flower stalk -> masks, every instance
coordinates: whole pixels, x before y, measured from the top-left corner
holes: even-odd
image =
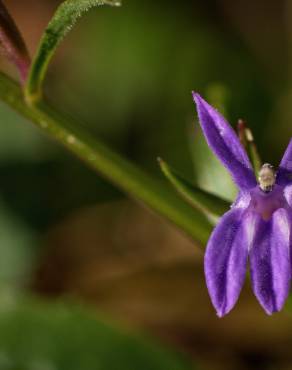
[[[2,0],[0,0],[0,41],[3,51],[6,55],[9,60],[17,67],[20,77],[21,83],[24,84],[27,78],[31,62],[27,48],[25,43],[20,32],[13,19],[10,15]]]
[[[237,128],[240,141],[243,146],[247,152],[248,155],[251,161],[255,173],[259,173],[260,170],[262,165],[262,162],[259,155],[257,147],[255,143],[253,134],[251,130],[247,125],[246,121],[239,119],[238,122]]]
[[[134,198],[140,201],[148,207],[152,209],[176,225],[189,236],[201,244],[205,244],[212,229],[210,224],[206,217],[182,200],[173,190],[143,171],[98,140],[80,129],[82,125],[67,117],[53,108],[47,103],[43,101],[33,106],[29,106],[24,99],[22,89],[13,81],[5,75],[0,74],[0,99],[5,102],[24,117],[31,121],[43,132],[65,147],[72,153],[97,172]]]

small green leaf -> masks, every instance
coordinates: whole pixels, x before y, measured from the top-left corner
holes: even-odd
[[[230,204],[226,201],[222,199],[217,196],[207,192],[195,186],[185,179],[174,170],[165,162],[159,158],[159,164],[162,171],[166,177],[180,194],[188,201],[191,205],[200,210],[208,216],[211,216],[212,221],[214,220],[214,216],[217,218],[230,209]]]
[[[22,84],[26,80],[30,64],[30,58],[24,41],[18,28],[13,19],[9,13],[2,0],[0,0],[0,42],[3,50],[9,60],[14,63],[17,68],[19,72]]]
[[[40,100],[42,92],[41,91],[43,81],[45,77],[48,66],[58,46],[65,36],[72,28],[78,19],[84,15],[88,10],[96,6],[103,5],[119,6],[120,2],[117,0],[66,0],[57,9],[52,19],[48,25],[41,39],[37,53],[33,61],[25,92],[27,102],[31,103]]]

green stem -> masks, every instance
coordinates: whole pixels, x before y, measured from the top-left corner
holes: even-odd
[[[21,88],[13,81],[5,75],[0,74],[0,98],[17,111],[23,116],[35,123],[40,129],[51,137],[56,140],[82,160],[88,165],[123,190],[135,198],[139,200],[178,226],[190,236],[197,241],[203,244],[206,242],[211,230],[211,226],[206,217],[183,201],[173,190],[139,169],[133,164],[110,149],[103,144],[86,133],[80,130],[80,124],[73,121],[51,107],[45,102],[40,102],[34,106],[28,106],[25,102]]]

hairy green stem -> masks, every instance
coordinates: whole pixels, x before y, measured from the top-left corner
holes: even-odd
[[[0,98],[25,117],[34,123],[44,132],[67,148],[68,150],[76,155],[88,165],[130,195],[139,200],[178,226],[191,237],[204,245],[211,230],[211,226],[206,217],[183,201],[171,188],[152,177],[121,156],[110,149],[102,143],[78,128],[81,125],[73,121],[51,107],[45,102],[40,102],[35,106],[27,105],[24,99],[22,90],[17,84],[5,75],[0,74]]]

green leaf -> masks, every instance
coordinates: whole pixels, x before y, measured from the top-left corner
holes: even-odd
[[[194,368],[185,359],[152,340],[121,329],[109,323],[99,314],[95,312],[90,313],[85,309],[73,304],[47,304],[32,300],[13,302],[6,300],[5,304],[1,298],[0,323],[0,369],[21,369],[25,370],[36,369],[89,370],[95,369],[104,370],[129,370],[133,369],[146,370],[189,370]]]
[[[8,77],[0,74],[0,98],[21,114],[24,117],[35,123],[42,131],[52,138],[57,141],[82,160],[87,165],[134,198],[140,201],[176,225],[195,240],[203,244],[205,244],[212,229],[211,225],[207,218],[199,211],[194,209],[177,195],[176,192],[148,174],[92,136],[82,130],[82,124],[75,122],[49,106],[47,103],[43,102],[35,106],[28,106],[24,100],[22,90]]]
[[[2,0],[0,0],[0,42],[3,50],[9,60],[14,63],[17,68],[19,72],[22,84],[26,80],[30,64],[30,58],[24,41],[18,28],[13,19],[9,13]]]
[[[40,100],[42,94],[41,90],[43,81],[45,77],[48,66],[58,46],[65,36],[72,28],[78,19],[84,15],[89,9],[99,5],[104,5],[119,6],[120,4],[119,0],[66,0],[57,9],[52,19],[48,25],[41,39],[37,53],[32,63],[30,73],[25,90],[26,100],[31,103]]]
[[[216,219],[217,218],[230,209],[230,203],[217,196],[207,192],[195,186],[185,179],[174,170],[165,162],[159,158],[159,164],[162,171],[166,177],[180,194],[193,206],[198,209],[205,213],[214,222],[214,215]]]

